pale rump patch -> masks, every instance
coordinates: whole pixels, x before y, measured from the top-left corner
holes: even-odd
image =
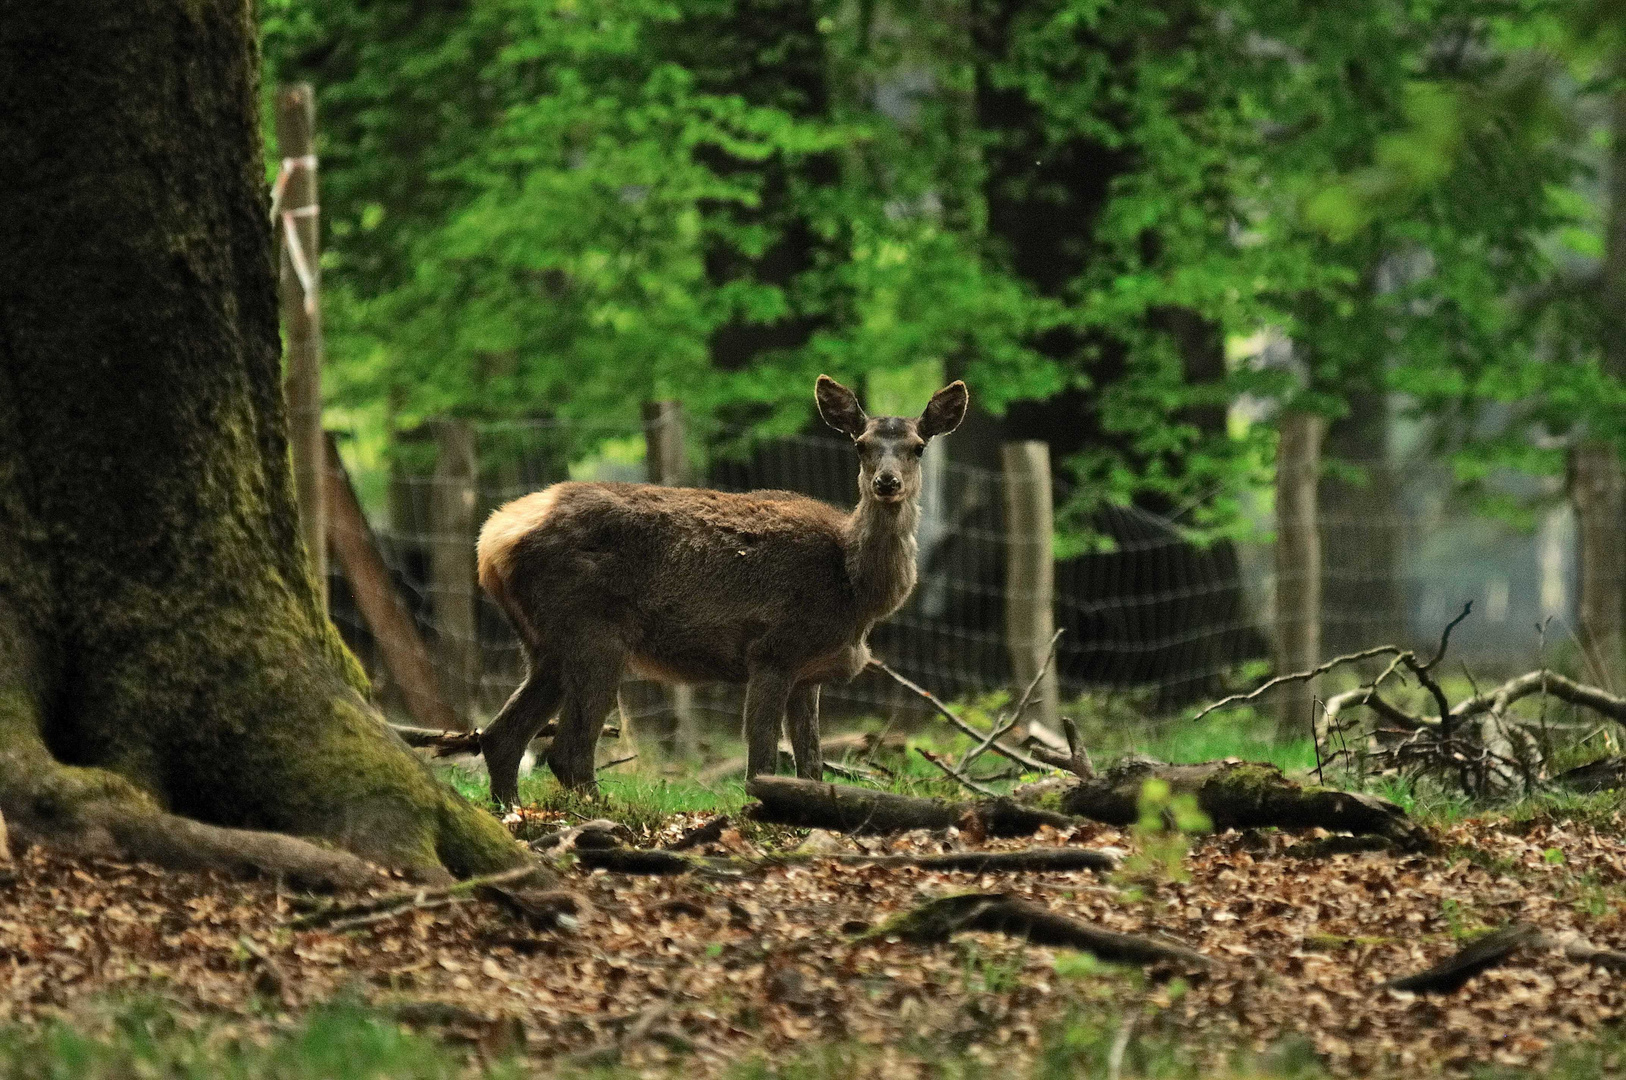
[[[631,655],[627,657],[626,665],[629,670],[638,677],[671,685],[681,685],[689,681],[679,672],[645,656]]]
[[[492,513],[481,530],[477,543],[478,583],[507,614],[524,636],[535,641],[535,634],[522,610],[510,601],[507,591],[514,551],[521,540],[541,525],[551,512],[560,492],[560,484],[509,502]]]

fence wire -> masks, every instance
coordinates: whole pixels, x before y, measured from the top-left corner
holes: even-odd
[[[1379,467],[1381,483],[1322,482],[1322,653],[1326,655],[1383,642],[1425,644],[1471,598],[1480,614],[1454,637],[1455,656],[1492,671],[1530,664],[1542,647],[1561,645],[1572,622],[1575,592],[1574,526],[1563,508],[1548,511],[1535,533],[1499,524],[1452,505],[1424,470],[1407,470],[1408,485],[1389,481],[1395,470]],[[562,479],[644,481],[644,429],[537,422],[487,425],[405,444],[389,466],[369,466],[341,447],[352,486],[363,493],[370,527],[395,589],[421,635],[444,697],[474,727],[493,716],[524,675],[524,660],[512,629],[474,582],[473,542],[480,523],[496,506]],[[1150,711],[1167,713],[1222,691],[1247,662],[1269,659],[1274,580],[1269,544],[1195,543],[1174,523],[1132,506],[1098,511],[1091,524],[1106,543],[1055,565],[1054,619],[1065,632],[1056,652],[1062,700],[1087,692],[1131,692]],[[1007,687],[1013,679],[1006,629],[1004,478],[999,470],[953,461],[935,444],[925,458],[918,587],[905,607],[872,633],[871,650],[910,678],[949,699]],[[784,489],[850,507],[856,498],[856,463],[845,440],[802,435],[745,443],[712,435],[690,459],[694,482],[723,490]],[[402,711],[401,691],[340,567],[334,565],[330,578],[332,618],[368,668],[385,708]],[[873,671],[823,693],[826,714],[895,717],[921,703]],[[629,678],[622,692],[622,709],[643,727],[665,731],[674,724],[671,696],[658,687]],[[733,732],[739,724],[741,687],[698,687],[692,704],[706,731]]]

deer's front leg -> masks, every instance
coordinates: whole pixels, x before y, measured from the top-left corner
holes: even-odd
[[[816,683],[802,683],[790,693],[786,713],[787,724],[798,778],[822,780],[823,766],[819,726],[819,707],[820,685]]]
[[[792,691],[792,681],[780,673],[759,671],[752,674],[746,690],[744,720],[747,754],[746,778],[776,771],[779,738],[786,714],[787,703]]]

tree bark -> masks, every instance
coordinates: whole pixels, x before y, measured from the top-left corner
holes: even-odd
[[[1593,681],[1615,694],[1626,692],[1626,476],[1616,444],[1589,437],[1572,450],[1570,477],[1580,536],[1580,636]],[[1617,380],[1626,380],[1626,90],[1616,90],[1611,97],[1611,134],[1606,235],[1599,303],[1602,370]],[[1626,50],[1616,57],[1617,74],[1626,73]]]
[[[1571,495],[1575,505],[1580,539],[1579,637],[1585,653],[1589,680],[1616,694],[1626,688],[1622,678],[1626,657],[1623,641],[1623,588],[1626,582],[1626,480],[1616,447],[1608,441],[1588,439],[1575,447],[1571,455]]]
[[[363,675],[327,619],[299,539],[280,374],[275,273],[260,144],[254,11],[244,0],[139,0],[110,6],[42,2],[12,7],[0,24],[0,164],[12,198],[0,258],[0,809],[17,838],[172,864],[246,866],[279,872],[302,860],[310,880],[359,881],[365,869],[355,855],[430,877],[488,871],[519,863],[524,856],[498,823],[438,783],[367,705]],[[322,839],[354,853],[346,854],[275,833]]]

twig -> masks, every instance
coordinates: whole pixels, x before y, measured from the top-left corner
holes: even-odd
[[[958,716],[933,694],[877,659],[872,659],[869,665],[888,675],[901,685],[925,699],[942,716],[963,733],[974,739],[981,739],[984,734],[973,727]],[[1049,771],[1049,766],[1003,743],[996,742],[990,745],[991,750],[1032,771],[1041,773]]]
[[[432,750],[434,757],[443,757],[461,754],[480,754],[481,730],[432,729],[402,725],[389,724],[390,729],[411,747]],[[534,737],[540,739],[553,737],[557,731],[557,722],[549,721]],[[615,725],[605,725],[600,733],[606,738],[618,738],[621,730]]]
[[[1252,691],[1244,694],[1233,694],[1206,707],[1194,716],[1193,721],[1200,720],[1209,714],[1220,709],[1256,700],[1270,690],[1282,684],[1311,680],[1342,665],[1380,656],[1403,654],[1408,651],[1392,645],[1386,645],[1336,657],[1312,669],[1274,677]]]
[[[291,920],[286,924],[289,929],[302,930],[328,927],[357,918],[379,914],[386,918],[402,911],[442,905],[441,900],[469,898],[484,887],[516,884],[533,876],[548,874],[546,868],[536,863],[528,864],[482,877],[472,878],[447,886],[398,892],[350,904],[331,904]]]
[[[613,767],[630,762],[636,759],[638,755],[635,753],[626,757],[613,760],[597,767],[596,771],[604,771]]]
[[[1094,778],[1096,774],[1095,769],[1075,723],[1070,717],[1062,716],[1061,721],[1064,733],[1068,743],[1071,762],[1070,770],[1082,780],[1089,780]]]
[[[1443,630],[1437,650],[1433,658],[1426,664],[1422,666],[1423,670],[1430,670],[1438,664],[1444,657],[1447,649],[1450,636],[1455,627],[1468,617],[1472,608],[1472,601],[1468,600],[1465,604],[1461,613],[1447,624]]]
[[[1050,640],[1046,655],[1038,670],[1024,690],[1008,720],[1002,724],[996,724],[982,742],[969,751],[957,767],[963,772],[997,740],[1002,737],[1019,724],[1029,705],[1032,695],[1053,662],[1058,641],[1064,632],[1064,628],[1056,630]]]
[[[999,798],[998,793],[969,778],[936,755],[922,747],[915,747],[918,753],[944,773],[971,791],[989,798]]]

